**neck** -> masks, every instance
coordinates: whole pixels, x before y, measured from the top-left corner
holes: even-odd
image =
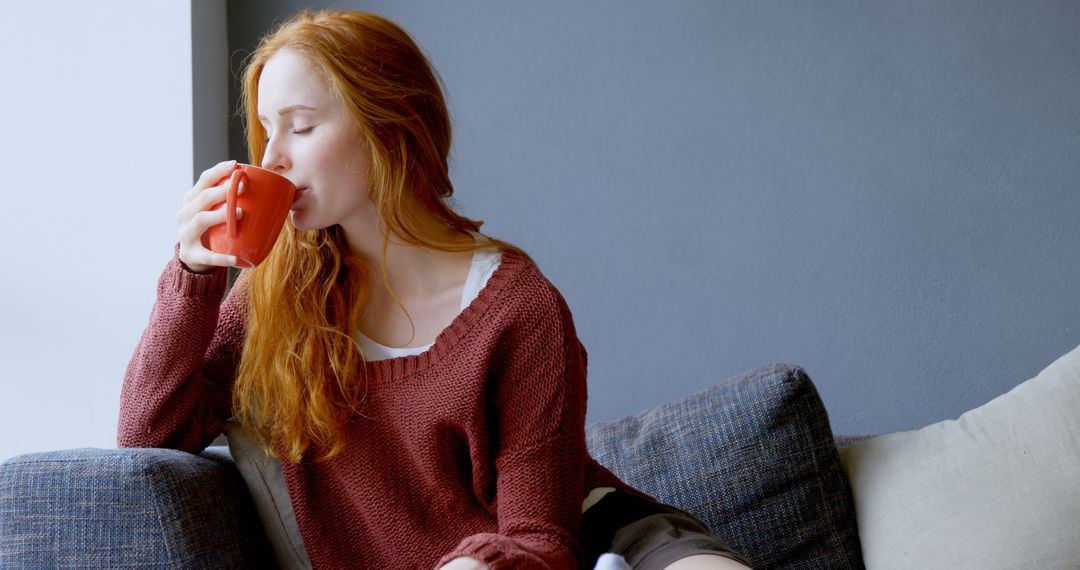
[[[447,252],[406,243],[391,235],[386,245],[385,275],[382,263],[382,250],[386,227],[372,210],[371,218],[362,223],[341,224],[352,254],[359,256],[373,272],[373,294],[378,295],[386,290],[384,284],[387,280],[390,286],[399,296],[424,296],[443,290],[447,285],[447,268],[459,266],[463,259],[471,258],[472,252]],[[473,237],[456,231],[431,221],[428,233],[434,233],[441,241],[464,245],[473,243]]]

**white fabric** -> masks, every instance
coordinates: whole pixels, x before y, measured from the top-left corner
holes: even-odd
[[[279,568],[306,570],[312,569],[298,526],[284,479],[280,461],[267,455],[261,444],[244,432],[237,422],[230,419],[224,427],[231,455],[246,484]]]
[[[615,487],[599,487],[591,490],[583,500],[582,513],[586,512],[590,508],[596,504],[605,496],[610,493],[615,491]]]
[[[501,250],[494,248],[484,248],[475,251],[470,270],[463,290],[460,308],[463,312],[477,297],[501,262]]]
[[[624,558],[618,555],[610,553],[606,553],[601,555],[598,559],[596,565],[594,566],[594,570],[633,570],[626,562]]]
[[[379,343],[373,340],[359,332],[356,332],[356,339],[362,351],[365,360],[370,362],[420,354],[431,348],[431,344],[416,347],[398,348],[390,347]]]
[[[461,312],[475,299],[486,284],[488,280],[498,267],[501,260],[501,251],[496,248],[483,248],[474,252],[470,270],[464,286],[460,307]],[[400,348],[390,347],[379,343],[357,331],[356,338],[367,361],[375,361],[420,354],[431,348],[431,344],[414,347]],[[479,240],[482,237],[477,234]]]
[[[1080,347],[1055,361],[1035,377],[956,420],[943,421],[915,431],[884,435],[842,448],[841,457],[852,486],[864,559],[867,570],[923,568],[993,570],[1026,568],[1059,569],[1080,567]]]

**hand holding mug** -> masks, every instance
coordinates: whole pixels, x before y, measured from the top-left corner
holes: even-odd
[[[220,266],[254,267],[268,255],[277,239],[296,194],[296,188],[286,177],[262,168],[231,161],[219,164],[204,172],[195,186],[185,197],[185,205],[177,216],[181,227],[181,260],[193,271],[204,272]],[[207,188],[209,181],[217,181],[213,187]]]
[[[236,168],[236,160],[219,163],[203,172],[193,188],[183,195],[183,204],[176,217],[179,228],[179,257],[186,267],[194,272],[205,273],[221,266],[227,267],[236,264],[235,256],[211,251],[203,238],[207,230],[212,226],[226,222],[226,213],[224,209],[210,210],[217,204],[225,200],[230,186],[219,182],[226,177]],[[243,212],[237,211],[238,218]]]

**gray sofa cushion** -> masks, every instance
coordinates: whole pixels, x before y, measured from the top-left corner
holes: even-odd
[[[242,482],[226,453],[210,452],[201,457],[178,451],[158,449],[77,449],[17,456],[0,464],[0,568],[250,568],[273,567]]]
[[[803,370],[792,365],[776,365],[743,374],[678,401],[662,404],[613,423],[590,425],[587,442],[594,457],[630,484],[664,502],[693,513],[709,525],[717,535],[751,560],[756,568],[862,568],[862,563],[850,487],[842,470],[826,412],[814,386]]]

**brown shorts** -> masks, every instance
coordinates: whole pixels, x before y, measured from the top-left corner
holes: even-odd
[[[607,494],[597,503],[585,511],[582,517],[581,544],[585,557],[585,569],[592,569],[601,554],[610,553],[621,555],[634,570],[661,570],[673,562],[692,555],[703,554],[719,555],[736,560],[750,567],[750,563],[713,534],[702,521],[682,510],[633,495],[624,491],[617,490]]]

